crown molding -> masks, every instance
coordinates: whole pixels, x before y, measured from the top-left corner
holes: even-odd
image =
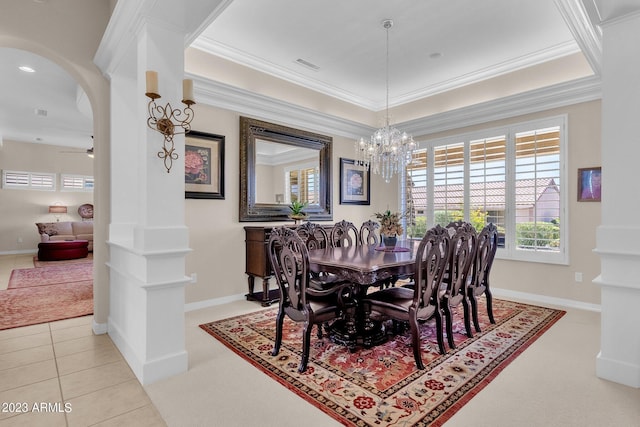
[[[532,91],[396,124],[396,126],[414,135],[425,135],[537,112],[599,99],[602,97],[600,77],[589,77]],[[191,74],[187,77],[194,79],[194,90],[199,103],[238,112],[239,114],[284,125],[298,127],[310,131],[356,139],[362,136],[371,134],[375,131],[373,127],[310,109],[218,82]]]
[[[599,77],[589,77],[580,79],[490,101],[397,124],[396,126],[414,135],[425,135],[494,121],[538,112],[580,103],[601,99],[601,82]]]
[[[306,130],[351,138],[355,138],[372,133],[375,129],[373,127],[303,107],[270,97],[255,93],[236,87],[207,79],[197,75],[187,74],[187,78],[193,79],[196,99],[201,103],[237,112],[243,115],[284,125],[298,127]]]
[[[592,22],[589,14],[581,0],[555,0],[556,5],[571,32],[592,69],[596,75],[600,75],[602,67],[602,30]]]

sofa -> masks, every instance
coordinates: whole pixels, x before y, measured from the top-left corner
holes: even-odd
[[[88,240],[88,249],[91,253],[93,249],[93,221],[59,221],[61,222],[40,223],[36,223],[37,228],[41,238],[41,242],[61,241],[72,240]]]

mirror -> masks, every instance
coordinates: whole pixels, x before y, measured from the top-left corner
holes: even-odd
[[[331,175],[332,137],[317,134],[240,116],[240,213],[239,218],[241,222],[256,221],[287,221],[291,212],[289,206],[292,201],[308,202],[308,206],[304,210],[308,215],[310,220],[332,220],[332,191]]]

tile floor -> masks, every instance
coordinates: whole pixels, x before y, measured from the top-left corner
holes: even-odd
[[[71,319],[0,331],[0,422],[0,426],[71,426],[166,426],[150,399],[115,346],[107,335],[93,335],[92,330],[92,316]],[[31,255],[0,256],[0,289],[6,289],[11,269],[33,267]],[[26,401],[27,412],[18,412],[23,409]]]

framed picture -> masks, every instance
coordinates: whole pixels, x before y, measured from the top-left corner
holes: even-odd
[[[582,168],[578,169],[578,196],[577,200],[580,202],[601,202],[601,167],[592,167],[590,168]]]
[[[185,197],[199,199],[224,199],[224,155],[225,137],[220,135],[211,134],[195,131],[190,131],[186,134],[185,141]]]
[[[356,165],[354,160],[344,158],[340,158],[340,204],[347,204],[370,205],[370,171],[363,166]]]

